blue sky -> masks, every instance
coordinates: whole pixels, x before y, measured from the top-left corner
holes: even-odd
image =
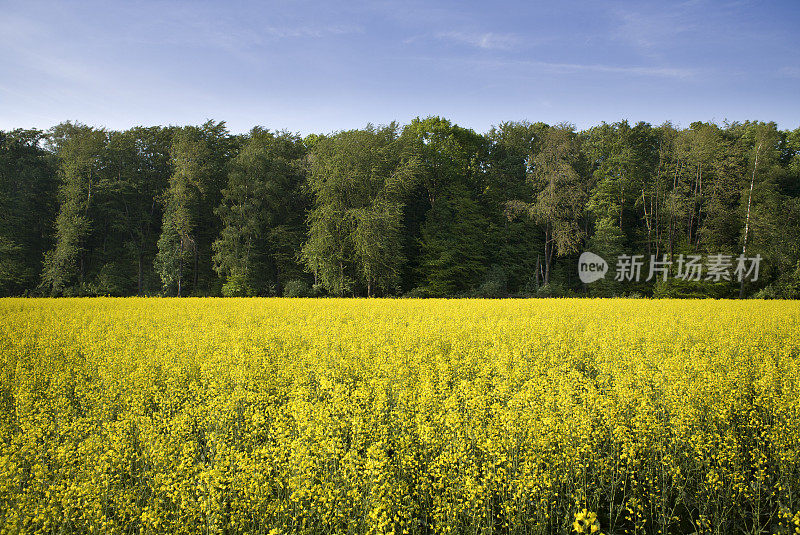
[[[482,132],[504,120],[571,122],[580,128],[623,119],[659,124],[668,120],[685,127],[694,120],[775,120],[781,128],[798,128],[800,119],[800,1],[638,1],[380,2],[285,1],[281,2],[79,1],[0,0],[0,130],[21,127],[47,128],[66,119],[119,130],[140,124],[197,124],[209,119],[225,120],[233,132],[244,132],[257,125],[307,134],[408,120],[416,116],[439,115]]]

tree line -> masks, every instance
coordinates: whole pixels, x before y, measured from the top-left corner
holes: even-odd
[[[621,121],[578,131],[568,124],[505,122],[482,135],[440,117],[417,118],[402,127],[396,123],[306,137],[257,127],[243,135],[230,133],[223,122],[209,121],[200,126],[138,127],[119,132],[66,121],[46,131],[17,129],[0,134],[0,295],[77,296],[81,295],[370,296],[683,296],[800,298],[800,130],[779,130],[774,122],[692,123],[688,128]],[[764,258],[757,282],[669,280],[622,282],[608,278],[587,286],[577,278],[577,257],[585,249],[610,259],[622,253],[672,259],[681,254],[757,254]]]

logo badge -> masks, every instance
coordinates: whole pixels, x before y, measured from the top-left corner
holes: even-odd
[[[591,252],[586,251],[581,254],[578,261],[578,272],[580,280],[584,283],[589,284],[605,277],[608,270],[608,264],[603,258]]]

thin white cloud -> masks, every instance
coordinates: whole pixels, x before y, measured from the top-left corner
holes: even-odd
[[[480,67],[494,69],[509,69],[518,74],[522,73],[529,74],[535,73],[562,74],[572,74],[584,72],[602,73],[673,78],[688,78],[696,75],[698,70],[665,66],[619,65],[612,65],[595,63],[590,64],[539,61],[531,60],[508,60],[502,59],[490,60],[466,58],[444,58],[425,57],[417,59],[424,60],[450,63],[459,62],[464,62]]]
[[[488,50],[509,50],[514,48],[520,43],[520,39],[516,35],[510,34],[501,34],[489,32],[482,33],[476,32],[451,31],[438,33],[434,36],[438,39]]]
[[[671,78],[686,78],[695,74],[695,71],[691,69],[668,67],[632,66],[618,66],[602,64],[584,64],[562,63],[540,62],[524,62],[532,66],[552,69],[566,73],[584,71],[592,72],[613,73],[666,77]]]
[[[51,79],[70,84],[85,86],[100,86],[108,75],[99,69],[89,67],[85,62],[70,57],[52,43],[47,42],[42,36],[46,34],[42,27],[33,23],[17,25],[11,24],[4,24],[0,20],[0,37],[0,50],[6,57],[6,64],[17,73],[31,72],[42,74]],[[7,79],[9,83],[14,83],[18,75]]]
[[[650,54],[659,52],[660,47],[667,43],[671,43],[682,34],[692,31],[695,27],[693,22],[685,20],[685,5],[678,5],[668,11],[664,10],[657,13],[634,12],[630,8],[616,9],[614,13],[618,21],[618,25],[613,34],[615,38],[631,45],[643,53]]]
[[[364,31],[362,27],[356,25],[336,24],[311,24],[305,23],[261,24],[257,21],[251,21],[245,24],[236,18],[203,13],[187,17],[177,13],[171,13],[155,22],[143,18],[129,25],[125,38],[127,41],[157,45],[163,45],[219,48],[225,50],[243,50],[264,45],[277,39],[318,39],[360,33]]]
[[[784,77],[800,79],[800,67],[787,67],[782,68],[778,71],[780,75]]]
[[[640,54],[647,57],[663,57],[669,54],[671,49],[688,44],[701,49],[725,47],[732,54],[745,43],[749,46],[765,46],[794,51],[795,35],[779,29],[765,30],[764,26],[750,20],[758,4],[748,0],[717,1],[703,0],[686,0],[681,2],[637,3],[609,2],[607,10],[612,22],[613,31],[612,38],[627,45]]]

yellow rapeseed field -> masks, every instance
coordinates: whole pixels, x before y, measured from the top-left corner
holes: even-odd
[[[577,533],[800,533],[800,303],[745,301],[556,300],[104,299],[0,300],[0,528],[3,533]]]

